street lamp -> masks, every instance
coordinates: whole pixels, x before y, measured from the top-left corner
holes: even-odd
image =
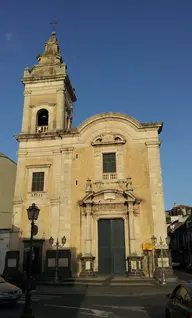
[[[55,282],[59,281],[58,280],[58,252],[59,248],[61,248],[65,245],[67,240],[65,236],[63,238],[62,236],[61,242],[60,244],[58,237],[55,243],[54,242],[54,238],[52,236],[49,238],[49,242],[52,247],[54,247],[55,245],[56,249],[55,264]]]
[[[154,252],[155,246],[157,242],[157,239],[153,234],[151,238],[152,244],[152,272],[154,276],[155,266],[155,262],[154,258],[155,258]]]
[[[161,262],[162,272],[162,276],[161,281],[162,285],[165,285],[166,283],[165,269],[164,267],[163,252],[163,244],[164,246],[162,238],[160,236],[160,242],[159,246],[160,244],[161,254]]]
[[[35,222],[38,218],[40,210],[35,204],[34,202],[27,210],[28,218],[30,222],[31,220],[31,228],[30,243],[29,262],[27,274],[27,286],[25,294],[25,303],[23,311],[21,318],[26,318],[26,317],[30,318],[34,318],[33,313],[32,315],[31,296],[32,279],[31,274],[32,263],[33,249],[33,236],[38,233],[34,231],[37,231],[37,227],[35,226]]]
[[[155,246],[157,242],[157,238],[153,235],[151,238],[151,239],[153,246]]]
[[[169,249],[170,240],[170,237],[168,235],[165,240],[166,240],[166,243]]]

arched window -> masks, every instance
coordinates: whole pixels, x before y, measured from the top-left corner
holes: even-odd
[[[37,132],[46,132],[48,129],[49,113],[46,109],[42,109],[38,111],[37,116]]]

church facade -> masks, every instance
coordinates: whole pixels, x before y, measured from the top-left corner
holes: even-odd
[[[37,271],[42,272],[52,264],[47,262],[47,252],[52,249],[49,238],[61,241],[62,237],[66,237],[66,244],[59,249],[69,251],[71,256],[70,263],[62,266],[70,266],[73,275],[90,275],[95,273],[108,274],[122,274],[136,270],[147,276],[148,267],[145,261],[144,245],[150,246],[152,235],[165,240],[166,230],[160,156],[160,144],[159,135],[164,125],[160,122],[141,123],[135,119],[124,114],[111,112],[99,114],[88,118],[76,128],[72,128],[73,104],[76,100],[75,92],[67,73],[67,68],[62,60],[55,32],[51,36],[46,43],[44,54],[37,56],[38,62],[32,69],[25,68],[22,81],[24,85],[24,101],[22,127],[21,133],[15,136],[19,143],[17,173],[13,209],[13,222],[14,232],[10,243],[12,251],[19,251],[19,268],[23,270],[26,257],[26,253],[30,235],[30,223],[28,219],[26,210],[33,202],[39,207],[40,211],[37,222],[38,232],[34,239],[34,255]]]

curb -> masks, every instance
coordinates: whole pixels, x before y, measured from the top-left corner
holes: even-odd
[[[131,297],[135,297],[152,296],[163,295],[165,296],[170,292],[166,291],[159,291],[157,292],[150,292],[138,293],[132,294],[134,293],[120,294],[100,294],[102,293],[98,294],[93,293],[88,294],[80,293],[68,293],[67,295],[83,296],[90,297],[105,297],[116,298]],[[35,294],[40,296],[43,295],[45,296],[52,295],[51,293],[47,294],[48,293],[40,293],[36,292]],[[67,294],[56,294],[60,296],[64,296]],[[54,295],[56,295],[55,293]]]

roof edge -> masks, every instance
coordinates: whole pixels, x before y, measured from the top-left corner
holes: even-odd
[[[84,129],[89,125],[96,121],[107,118],[118,118],[124,120],[125,120],[133,125],[137,129],[148,129],[153,128],[157,129],[158,133],[162,132],[163,122],[146,122],[142,123],[140,122],[136,119],[135,118],[123,113],[117,112],[103,112],[105,113],[96,114],[90,117],[85,120],[77,127],[79,132],[80,132]]]
[[[13,160],[4,154],[0,152],[0,157],[3,158],[7,159],[14,163],[16,165],[18,164]]]

